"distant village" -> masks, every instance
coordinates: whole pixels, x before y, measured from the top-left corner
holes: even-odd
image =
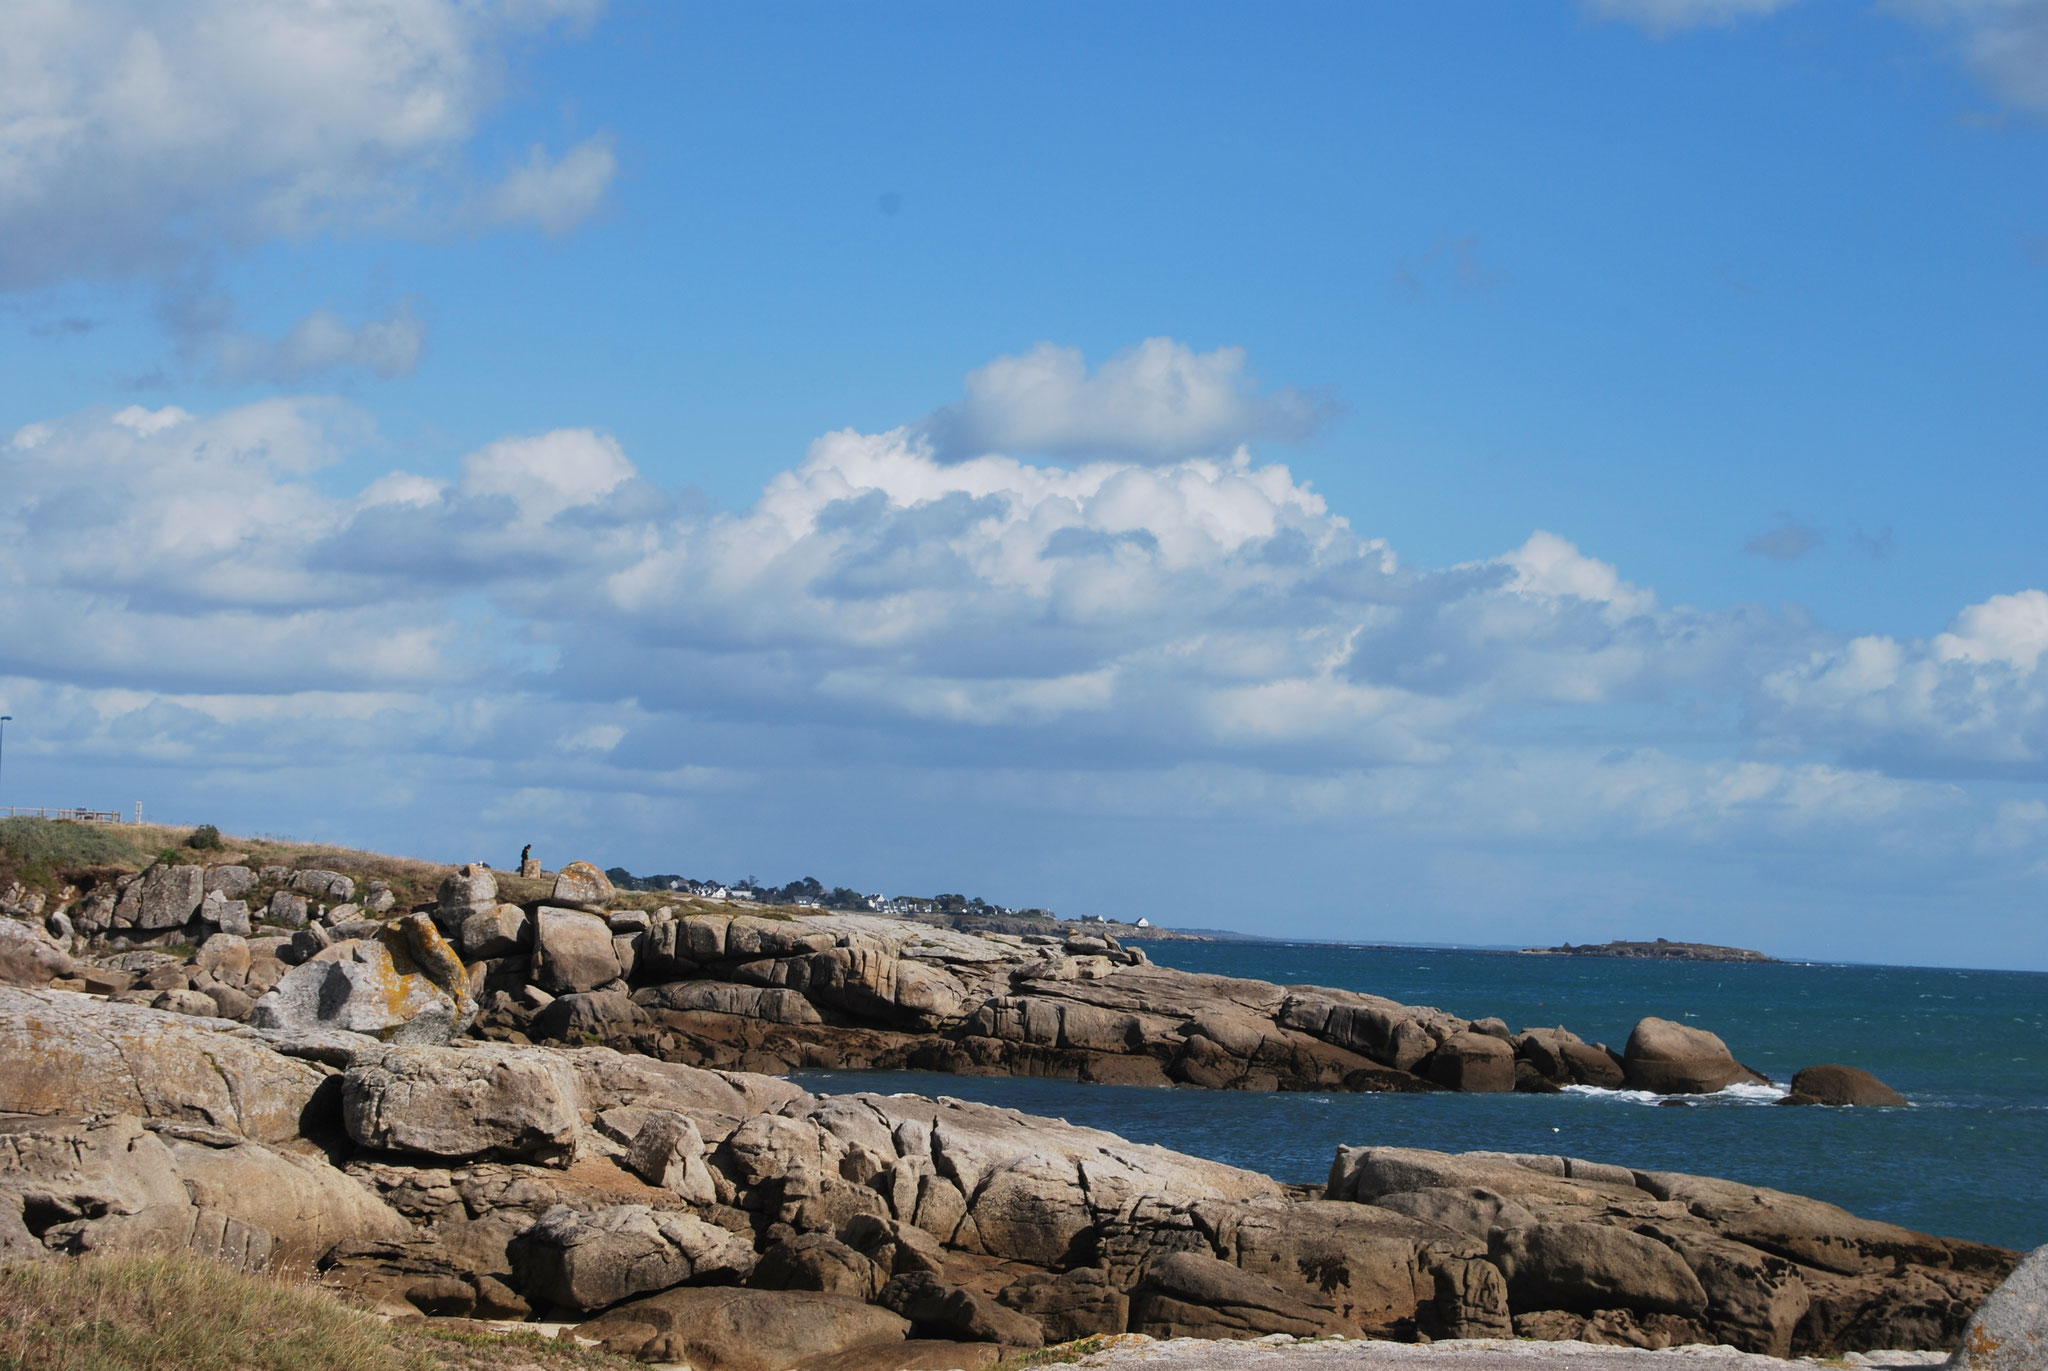
[[[963,895],[942,893],[931,897],[859,892],[843,886],[828,888],[815,878],[805,877],[779,887],[759,884],[753,878],[730,884],[666,874],[637,877],[620,866],[605,872],[616,888],[652,892],[668,891],[708,900],[871,913],[900,918],[949,920],[959,917],[1057,921],[1054,911],[1038,907],[1014,908]],[[1105,923],[1103,916],[1090,915],[1074,922]],[[1131,926],[1151,928],[1149,919],[1140,917]]]

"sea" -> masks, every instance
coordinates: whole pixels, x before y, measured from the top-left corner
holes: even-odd
[[[1707,1174],[1825,1199],[1858,1214],[1919,1230],[2026,1249],[2048,1244],[2048,973],[1805,963],[1740,964],[1525,955],[1511,952],[1279,943],[1170,941],[1144,944],[1154,962],[1190,971],[1370,992],[1472,1018],[1500,1016],[1514,1029],[1558,1025],[1620,1049],[1638,1018],[1654,1015],[1715,1031],[1745,1063],[1781,1085],[1740,1087],[1667,1108],[1643,1093],[1572,1088],[1559,1095],[1279,1093],[1104,1086],[1049,1079],[960,1077],[906,1072],[803,1072],[799,1083],[818,1093],[869,1091],[952,1096],[1054,1117],[1299,1182],[1323,1182],[1340,1144],[1553,1153],[1639,1168]],[[1849,1063],[1873,1072],[1912,1101],[1905,1109],[1777,1107],[1785,1083],[1802,1065]]]

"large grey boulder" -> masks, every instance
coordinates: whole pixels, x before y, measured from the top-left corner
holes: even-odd
[[[196,914],[205,896],[205,869],[197,865],[167,865],[160,863],[151,867],[123,891],[115,911],[115,924],[146,930],[157,930],[181,926]]]
[[[177,1126],[148,1128],[134,1115],[120,1114],[86,1119],[0,1119],[0,1249],[11,1261],[87,1251],[190,1251],[250,1270],[276,1266],[304,1269],[344,1236],[398,1237],[411,1230],[405,1220],[357,1182],[316,1158],[291,1155],[203,1128],[204,1144],[186,1140]]]
[[[53,977],[70,977],[76,968],[74,959],[38,928],[12,919],[0,919],[0,984],[27,987],[45,987]]]
[[[651,1009],[681,1012],[712,1012],[790,1025],[822,1024],[822,1016],[801,993],[787,989],[758,987],[727,982],[701,980],[676,982],[634,992],[634,1002]]]
[[[1634,1027],[1623,1054],[1623,1068],[1627,1086],[1662,1094],[1711,1094],[1735,1083],[1767,1084],[1763,1077],[1736,1062],[1723,1040],[1712,1032],[1653,1017],[1645,1017]]]
[[[566,1166],[577,1154],[580,1135],[579,1092],[571,1064],[547,1053],[481,1045],[461,1048],[405,1047],[358,1059],[342,1076],[342,1117],[349,1136],[361,1146],[454,1159],[494,1156]]]
[[[274,892],[266,907],[265,918],[267,922],[289,928],[302,928],[307,925],[309,916],[308,902],[305,896],[281,889]]]
[[[748,1283],[759,1289],[818,1291],[866,1301],[874,1300],[887,1278],[871,1258],[823,1232],[801,1234],[772,1244],[763,1253]]]
[[[220,1002],[213,996],[195,989],[173,989],[159,993],[151,1002],[151,1007],[158,1010],[195,1017],[206,1018],[222,1017]]]
[[[2037,1371],[2048,1364],[2048,1245],[2034,1249],[1977,1310],[1967,1325],[1961,1342],[1947,1365],[1955,1371]]]
[[[1447,1037],[1430,1059],[1429,1070],[1430,1079],[1449,1088],[1467,1092],[1498,1093],[1512,1092],[1515,1087],[1514,1052],[1508,1041],[1489,1034],[1466,1032]]]
[[[314,1102],[327,1099],[328,1070],[282,1054],[226,1021],[196,1019],[69,993],[0,988],[0,1059],[9,1065],[0,1075],[0,1114],[51,1116],[75,1114],[128,1114],[167,1124],[193,1124],[266,1143],[281,1142],[318,1129],[324,1119]]]
[[[217,927],[221,932],[247,938],[254,932],[253,919],[247,902],[239,899],[221,899],[217,901],[210,893],[202,906],[202,918]]]
[[[1695,1315],[1704,1312],[1708,1300],[1697,1278],[1672,1248],[1626,1229],[1602,1223],[1542,1222],[1523,1228],[1496,1230],[1491,1241],[1491,1257],[1505,1277],[1511,1303],[1515,1309],[1570,1309],[1585,1313],[1618,1306],[1645,1312]]]
[[[1121,1333],[1128,1327],[1129,1299],[1100,1267],[1083,1267],[1062,1273],[1032,1273],[998,1292],[998,1301],[1036,1321],[1048,1342],[1059,1343],[1092,1336]]]
[[[619,978],[622,970],[608,925],[599,917],[578,911],[543,906],[536,912],[533,966],[536,983],[555,995],[590,991]]]
[[[1456,1237],[1428,1223],[1370,1206],[1315,1200],[1282,1207],[1253,1203],[1234,1209],[1204,1205],[1200,1220],[1228,1239],[1220,1251],[1242,1269],[1283,1287],[1315,1291],[1312,1302],[1373,1336],[1398,1336],[1403,1329],[1417,1327],[1435,1337],[1505,1336],[1509,1328],[1508,1292],[1497,1270],[1486,1261],[1486,1237]]]
[[[597,1340],[608,1352],[644,1361],[686,1364],[698,1371],[779,1371],[868,1347],[900,1347],[909,1329],[908,1322],[889,1310],[836,1296],[812,1292],[725,1288],[683,1287],[623,1304],[573,1330],[579,1337]]]
[[[395,927],[378,938],[352,939],[321,949],[286,975],[252,1007],[248,1022],[259,1028],[296,1031],[340,1030],[364,1034],[393,1044],[426,1044],[446,1042],[466,1027],[476,1010],[461,979],[444,962],[432,957],[432,945]],[[427,953],[426,965],[416,954]]]
[[[689,1283],[736,1283],[753,1270],[757,1259],[749,1241],[692,1215],[656,1210],[644,1205],[623,1205],[585,1214],[564,1205],[549,1209],[536,1224],[520,1233],[508,1249],[518,1285],[530,1302],[582,1310],[597,1310],[636,1296]]]
[[[552,903],[571,908],[592,911],[603,911],[615,897],[615,891],[609,879],[602,870],[587,862],[579,861],[567,864],[558,874],[550,897]]]
[[[468,961],[490,960],[515,955],[531,944],[532,923],[522,908],[516,904],[494,903],[486,907],[466,913],[457,925],[461,954]],[[445,905],[438,920],[444,928],[450,926],[452,916]],[[452,881],[462,879],[458,876],[448,878]]]
[[[1308,1338],[1356,1332],[1326,1311],[1311,1306],[1295,1294],[1206,1253],[1178,1252],[1152,1263],[1130,1296],[1129,1330],[1162,1339],[1185,1337],[1246,1340],[1279,1333]]]
[[[496,877],[490,868],[477,864],[468,864],[445,876],[439,888],[435,918],[442,928],[452,933],[462,928],[468,919],[474,915],[495,910],[500,902]]]
[[[536,1037],[564,1041],[601,1037],[610,1030],[646,1021],[647,1014],[622,990],[564,994],[552,1000],[535,1015],[531,1031]]]
[[[624,1160],[627,1167],[649,1184],[670,1190],[693,1204],[709,1204],[716,1199],[715,1183],[705,1163],[705,1146],[698,1125],[685,1114],[661,1110],[652,1112],[633,1137]]]
[[[288,884],[291,890],[316,900],[345,902],[353,899],[355,886],[352,878],[339,872],[321,869],[304,869],[293,873]]]
[[[245,937],[223,932],[207,939],[194,955],[193,964],[224,985],[238,987],[245,983],[252,959],[248,942]]]
[[[1624,1074],[1620,1063],[1605,1050],[1586,1043],[1576,1035],[1561,1027],[1543,1028],[1529,1028],[1511,1040],[1517,1059],[1529,1063],[1544,1078],[1558,1084],[1577,1084],[1609,1089],[1621,1088],[1624,1083]]]
[[[1044,1345],[1044,1332],[1037,1322],[1026,1314],[970,1290],[949,1283],[929,1271],[915,1271],[891,1278],[879,1293],[878,1302],[911,1320],[913,1334],[928,1338],[994,1342],[1016,1348],[1035,1348]]]
[[[210,867],[205,870],[204,889],[207,894],[219,894],[226,900],[241,900],[248,895],[256,883],[255,873],[245,865],[234,864]]]

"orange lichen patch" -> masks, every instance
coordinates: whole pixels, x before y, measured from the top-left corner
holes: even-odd
[[[394,1032],[432,1006],[441,996],[442,990],[414,959],[405,931],[398,922],[383,926],[374,945],[386,954],[382,959],[357,957],[359,961],[371,967],[387,1016],[392,1022],[386,1033]]]
[[[466,971],[460,957],[428,916],[414,913],[395,922],[402,930],[413,961],[425,975],[460,1004],[469,1000]]]
[[[1989,1364],[2004,1345],[1986,1329],[1980,1326],[1970,1330],[1964,1344],[1962,1364],[1967,1367],[1982,1364]]]

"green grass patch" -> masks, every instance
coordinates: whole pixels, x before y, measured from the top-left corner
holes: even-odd
[[[120,826],[24,817],[0,818],[0,850],[21,873],[21,878],[32,883],[43,883],[66,871],[113,867],[138,869],[154,859],[153,847],[137,842]]]
[[[576,1345],[529,1334],[499,1335],[412,1323],[388,1324],[316,1287],[242,1273],[190,1256],[109,1256],[36,1262],[0,1269],[0,1371],[475,1371],[524,1364],[544,1368],[607,1368],[622,1371],[632,1364]]]

